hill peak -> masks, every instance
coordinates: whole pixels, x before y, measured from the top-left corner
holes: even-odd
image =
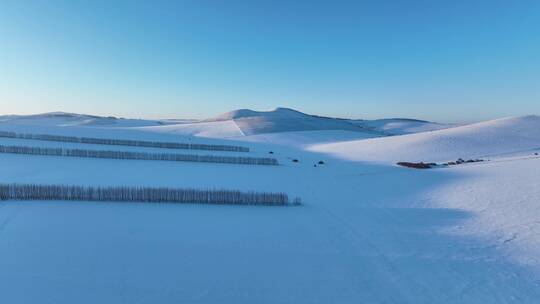
[[[309,115],[293,109],[289,108],[282,107],[278,107],[268,111],[259,111],[248,109],[241,109],[230,111],[207,120],[208,121],[219,121],[240,119],[258,117],[271,117],[294,118],[298,118],[305,117],[309,116]]]

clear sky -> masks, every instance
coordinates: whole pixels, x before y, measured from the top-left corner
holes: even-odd
[[[470,121],[513,115],[540,114],[540,1],[457,0],[291,1],[74,1],[44,1],[0,0],[0,114],[61,111],[130,117],[163,118],[203,118],[238,108],[269,109],[279,106],[292,107],[309,113],[359,118],[410,117],[443,121]]]

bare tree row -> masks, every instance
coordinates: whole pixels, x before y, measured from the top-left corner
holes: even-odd
[[[34,147],[18,146],[8,146],[0,145],[0,153],[24,154],[35,155],[60,156],[94,158],[120,159],[139,160],[179,161],[186,162],[199,162],[216,163],[235,164],[258,165],[279,165],[278,161],[273,158],[245,157],[233,156],[200,155],[190,154],[151,153],[145,152],[116,151],[102,150],[69,149],[57,148]]]
[[[88,144],[115,145],[126,146],[149,147],[155,148],[176,149],[206,150],[217,151],[240,152],[250,152],[249,148],[240,146],[230,145],[197,144],[193,143],[162,142],[146,141],[135,140],[115,139],[67,136],[42,134],[27,134],[11,132],[4,132],[0,131],[0,137],[48,141],[65,142]]]
[[[289,204],[289,199],[286,193],[254,192],[245,192],[233,190],[204,190],[160,187],[161,188],[143,187],[133,187],[123,186],[101,187],[62,185],[18,184],[0,184],[0,200],[56,200],[79,201],[116,201],[120,202],[185,203],[218,204],[247,205],[260,205],[283,206]]]

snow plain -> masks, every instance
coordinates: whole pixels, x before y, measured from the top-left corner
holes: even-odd
[[[289,117],[265,118],[265,128],[257,126],[260,114],[241,111],[244,122],[253,121],[246,134],[234,133],[235,118],[227,116],[201,123],[156,124],[140,121],[127,126],[77,123],[77,118],[54,117],[6,120],[0,123],[0,131],[154,140],[231,143],[250,146],[250,156],[268,156],[271,150],[282,165],[276,167],[124,160],[90,159],[0,154],[0,182],[108,185],[137,185],[216,188],[287,192],[291,196],[303,197],[302,207],[257,207],[85,202],[0,202],[0,296],[9,303],[537,303],[540,296],[540,209],[540,159],[534,155],[540,145],[538,116],[512,118],[430,132],[377,138],[373,130],[349,130],[333,124],[315,129],[280,127],[279,122]],[[432,170],[415,170],[394,166],[395,161],[439,161],[488,155],[491,161]],[[65,144],[27,140],[23,144],[55,146]],[[273,125],[270,133],[264,133],[268,125]],[[18,140],[0,139],[0,143]],[[315,166],[322,159],[326,164]]]

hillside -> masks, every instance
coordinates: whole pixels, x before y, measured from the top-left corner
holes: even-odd
[[[395,162],[400,161],[439,161],[454,160],[458,158],[476,158],[489,157],[521,152],[525,153],[540,149],[540,116],[521,116],[494,120],[436,131],[396,136],[318,145],[311,146],[310,150],[328,153],[351,160]]]
[[[381,136],[381,134],[375,130],[357,125],[348,120],[315,116],[307,114],[294,110],[286,108],[277,108],[270,111],[255,111],[247,109],[241,109],[225,113],[216,117],[195,122],[171,124],[160,126],[143,127],[139,130],[161,133],[219,138],[232,138],[265,134],[288,132],[334,130],[354,132],[365,134],[363,137]]]
[[[246,109],[229,112],[207,121],[222,121],[231,120],[235,122],[244,135],[252,135],[270,133],[298,131],[331,130],[342,130],[362,132],[370,132],[370,130],[355,125],[346,120],[309,115],[298,111],[286,108],[278,108],[267,112],[248,110]]]
[[[149,130],[191,135],[213,137],[253,136],[267,134],[290,132],[317,131],[336,131],[357,132],[350,138],[364,138],[414,133],[437,130],[452,127],[451,125],[411,119],[395,118],[372,120],[361,120],[334,118],[307,114],[293,109],[279,107],[270,111],[256,111],[248,109],[235,110],[198,122],[186,124],[178,124],[173,126],[157,127],[148,128]],[[222,130],[216,133],[216,129]]]
[[[423,132],[439,130],[449,128],[455,126],[450,124],[442,124],[428,121],[412,119],[402,118],[390,118],[386,119],[366,120],[359,121],[355,121],[355,123],[366,128],[369,128],[377,131],[383,133],[390,135],[399,135]]]

